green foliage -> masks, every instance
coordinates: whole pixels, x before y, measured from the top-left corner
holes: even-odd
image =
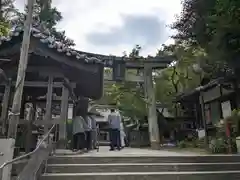
[[[3,36],[7,34],[9,30],[9,23],[5,21],[0,21],[0,36]]]
[[[187,146],[185,141],[183,140],[184,141],[180,141],[177,146],[180,148],[186,148]]]
[[[143,119],[146,114],[146,105],[143,96],[142,88],[138,87],[137,87],[135,83],[125,82],[123,83],[116,83],[109,85],[105,89],[104,98],[103,96],[104,101],[108,104],[115,104],[119,109],[123,115],[124,116],[129,117],[133,119]]]
[[[240,23],[239,25],[240,17],[240,1],[236,0],[231,0],[227,1],[223,0],[200,0],[202,1],[194,0],[183,0],[183,9],[181,14],[176,21],[172,26],[172,28],[178,31],[178,32],[175,38],[181,41],[185,41],[190,44],[196,46],[200,46],[205,49],[208,55],[208,59],[213,62],[212,64],[216,63],[221,65],[221,61],[223,64],[227,63],[227,66],[231,65],[232,68],[235,68],[235,63],[237,63],[239,57]],[[213,67],[216,69],[216,66]]]
[[[52,7],[52,1],[50,0],[37,0],[34,6],[34,10],[33,15],[34,20],[39,22],[42,26],[43,29],[48,29],[51,33],[55,39],[55,41],[61,42],[62,43],[69,47],[75,45],[74,41],[65,36],[65,31],[61,31],[57,30],[55,26],[63,19],[61,12],[58,11],[56,7]],[[26,7],[26,11],[27,13],[27,9]]]
[[[37,0],[35,4],[34,5],[33,17],[34,21],[40,23],[43,30],[49,30],[52,34],[56,41],[60,42],[64,44],[69,47],[75,45],[74,41],[66,37],[65,32],[66,31],[60,31],[55,28],[55,27],[63,18],[61,12],[58,11],[56,7],[52,7],[52,0]],[[27,6],[25,9],[25,14],[20,13],[14,6],[13,4],[14,0],[2,0],[1,2],[0,23],[0,36],[6,35],[8,33],[10,26],[10,24],[13,25],[20,23],[23,24],[27,11]]]
[[[226,126],[227,123],[230,123],[231,124],[233,129],[232,129],[235,136],[239,136],[240,134],[240,109],[234,109],[232,112],[231,116],[226,118],[225,120],[224,118],[224,125]]]
[[[199,85],[203,74],[193,69],[193,65],[198,63],[199,59],[204,58],[206,54],[201,48],[193,48],[187,45],[183,44],[176,44],[167,46],[164,45],[162,49],[158,51],[157,56],[175,55],[176,59],[175,65],[169,67],[161,71],[155,71],[154,81],[155,86],[156,98],[157,102],[164,104],[172,114],[176,114],[176,106],[175,99],[178,94],[184,91],[193,89]],[[147,114],[146,107],[146,103],[144,99],[143,85],[141,84],[126,82],[116,84],[108,85],[105,89],[105,93],[103,98],[106,103],[111,104],[116,104],[121,111],[126,116],[134,118],[143,119]],[[141,47],[137,45],[128,56],[129,57],[134,60],[136,60],[140,57],[139,54]],[[141,72],[137,70],[131,70],[131,72],[127,72],[137,75]],[[106,73],[111,73],[111,69],[105,69]]]
[[[140,123],[144,123],[144,118],[147,114],[146,107],[146,103],[144,98],[143,85],[138,83],[132,82],[123,82],[119,83],[114,83],[105,85],[105,90],[103,98],[102,98],[99,102],[107,104],[112,104],[116,105],[119,110],[120,110],[122,115],[126,117],[130,117],[132,120],[136,120],[140,122]],[[123,56],[128,57],[132,60],[137,60],[141,57],[139,56],[141,48],[141,47],[137,44],[133,49],[129,54],[129,56],[125,51]],[[137,70],[128,70],[128,73],[137,75],[141,72]],[[110,74],[112,73],[111,69],[105,69],[105,73],[109,73]]]
[[[219,138],[217,139],[213,139],[210,144],[210,147],[211,153],[216,154],[222,153],[221,154],[228,152],[227,151],[227,146],[226,142],[223,138]]]
[[[15,16],[19,14],[17,10],[16,9],[13,4],[14,0],[1,0],[0,15],[0,36],[5,36],[9,32],[10,24],[10,20],[15,17]]]
[[[178,40],[182,41],[186,41],[192,45],[197,45],[203,46],[208,43],[211,39],[211,32],[209,32],[208,19],[209,16],[214,10],[215,5],[217,0],[183,0],[182,5],[183,3],[183,8],[181,14],[177,19],[175,23],[172,24],[172,28],[177,30],[178,34],[174,37]]]
[[[239,128],[238,130],[239,124],[239,115],[237,110],[234,110],[231,116],[226,118],[227,119],[222,120],[218,123],[216,127],[217,129],[216,135],[212,141],[211,140],[210,148],[213,154],[214,153],[224,153],[228,152],[229,146],[231,146],[231,149],[232,153],[236,153],[237,151],[236,140],[236,136],[238,136],[239,132]],[[227,124],[231,124],[231,131],[230,129],[231,134],[231,138],[230,138],[226,136],[226,132]]]
[[[132,50],[130,54],[129,55],[130,58],[134,60],[135,60],[140,57],[140,52],[142,48],[140,45],[136,45]]]
[[[220,58],[226,61],[231,61],[236,59],[239,55],[240,29],[240,23],[239,25],[240,17],[240,1],[235,0],[227,1],[221,0],[217,0],[217,2],[215,6],[214,11],[209,18],[209,25],[212,30],[212,40],[209,44],[209,46],[212,50],[216,48],[218,48],[216,53],[213,55],[217,58],[215,59]]]
[[[157,101],[165,104],[169,111],[176,114],[176,104],[174,101],[177,95],[182,92],[187,91],[199,86],[203,72],[199,71],[199,72],[194,69],[194,65],[198,64],[199,59],[203,58],[206,54],[199,48],[193,48],[189,46],[182,44],[173,44],[175,45],[166,46],[164,45],[162,50],[157,53],[157,56],[173,55],[177,58],[175,64],[161,71],[156,73],[157,74],[155,78],[156,86],[156,97]]]
[[[37,0],[34,7],[34,16],[39,18],[40,22],[45,24],[46,27],[51,29],[52,28],[56,25],[57,25],[57,23],[61,21],[63,17],[62,18],[61,12],[58,11],[56,7],[53,7],[51,6],[52,2],[51,0]]]

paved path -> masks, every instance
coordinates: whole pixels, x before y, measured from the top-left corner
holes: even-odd
[[[163,150],[152,150],[148,149],[130,148],[125,148],[120,151],[109,151],[109,147],[102,146],[104,147],[100,147],[99,153],[95,150],[85,154],[79,154],[79,156],[88,157],[90,156],[93,157],[132,157],[157,156],[155,157],[164,156],[196,156],[200,155],[200,154],[189,152],[175,152]],[[64,154],[67,155],[72,155],[76,156],[77,154],[69,150],[56,150],[56,155]]]

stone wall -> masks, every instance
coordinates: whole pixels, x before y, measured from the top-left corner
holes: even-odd
[[[1,152],[0,159],[0,165],[4,164],[3,163],[7,161],[12,160],[13,157],[14,147],[15,140],[13,139],[0,139],[0,154]],[[10,180],[11,174],[11,172],[12,166],[8,166],[4,168],[3,175],[3,180]]]
[[[149,137],[148,129],[144,130],[134,130],[130,131],[128,135],[129,135],[129,143],[130,147],[145,147],[150,146],[150,142]]]

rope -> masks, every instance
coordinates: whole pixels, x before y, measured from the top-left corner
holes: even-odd
[[[16,113],[14,113],[11,111],[9,111],[8,116],[19,116],[20,114],[20,112]]]

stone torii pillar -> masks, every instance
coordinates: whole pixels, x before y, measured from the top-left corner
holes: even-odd
[[[6,131],[6,126],[8,115],[8,110],[9,102],[11,91],[11,81],[9,81],[9,82],[5,84],[5,88],[2,102],[2,110],[0,119],[2,123],[2,127],[1,131],[2,135],[5,135]]]
[[[62,89],[61,107],[60,121],[59,126],[59,141],[58,148],[66,148],[67,142],[66,143],[67,139],[67,132],[66,125],[68,117],[68,107],[69,93],[69,89],[68,91],[67,87],[63,86]]]
[[[145,99],[147,100],[148,118],[149,135],[150,139],[151,147],[153,149],[159,149],[160,147],[160,143],[159,130],[157,114],[156,107],[155,91],[154,88],[152,73],[152,68],[150,64],[146,63],[144,65],[144,81]]]
[[[53,86],[53,82],[54,78],[53,76],[49,76],[48,79],[48,85],[47,92],[46,101],[47,99],[46,104],[46,113],[44,119],[45,123],[44,128],[44,133],[45,135],[48,131],[50,126],[49,125],[49,124],[52,119],[52,102]]]

